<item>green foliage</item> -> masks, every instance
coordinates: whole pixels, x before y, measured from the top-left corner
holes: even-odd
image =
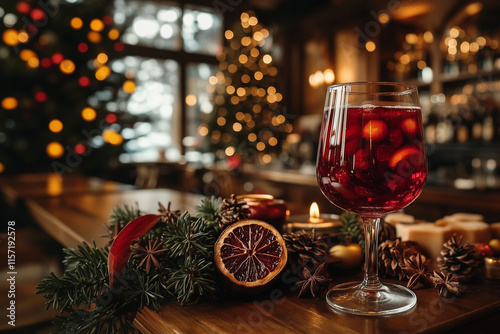
[[[129,206],[125,203],[123,206],[119,206],[115,207],[112,211],[111,216],[109,221],[111,230],[115,228],[115,224],[119,224],[118,226],[120,230],[131,221],[137,218],[141,215],[141,211],[140,211],[137,203],[135,203],[135,206]]]
[[[203,298],[216,298],[218,287],[215,266],[213,260],[213,247],[220,232],[216,223],[222,202],[221,198],[212,197],[205,200],[196,209],[196,217],[192,217],[188,212],[184,212],[175,222],[159,224],[155,228],[161,231],[145,235],[146,240],[161,240],[163,249],[168,250],[161,253],[157,258],[161,265],[159,268],[154,267],[148,275],[143,268],[138,266],[141,259],[131,257],[117,284],[113,289],[109,288],[107,261],[109,251],[108,247],[98,248],[95,243],[91,246],[84,242],[76,248],[64,249],[64,263],[67,268],[61,278],[52,273],[44,277],[37,287],[37,294],[43,294],[47,300],[46,307],[60,310],[61,314],[55,317],[54,323],[60,327],[60,333],[92,333],[107,334],[136,332],[132,322],[136,312],[145,306],[158,311],[162,304],[170,300],[176,300],[182,305],[199,301]],[[111,221],[123,228],[127,223],[138,217],[141,213],[138,207],[125,206],[114,209],[111,215]]]
[[[340,229],[340,241],[343,243],[358,243],[364,250],[364,233],[362,229],[360,217],[358,214],[347,211],[344,211],[340,217],[340,222],[342,225]]]

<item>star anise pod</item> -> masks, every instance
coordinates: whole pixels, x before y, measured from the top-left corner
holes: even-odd
[[[108,243],[108,245],[112,245],[112,244],[116,238],[120,231],[120,225],[117,221],[112,228],[110,225],[108,225],[104,224],[105,228],[106,228],[107,234],[101,236],[107,237],[110,239]]]
[[[158,201],[159,207],[160,216],[159,221],[160,221],[164,223],[172,223],[176,222],[179,217],[182,211],[178,210],[172,210],[170,209],[171,205],[171,202],[169,202],[167,208],[165,208],[163,204],[159,202]]]
[[[464,291],[461,285],[461,280],[462,282],[463,277],[459,276],[455,276],[451,273],[445,274],[441,272],[439,273],[434,270],[433,276],[430,277],[435,287],[438,288],[439,294],[441,297],[448,298],[452,297],[453,295],[458,296]]]
[[[144,266],[147,274],[150,274],[152,263],[158,270],[161,266],[161,265],[156,257],[160,254],[166,251],[166,249],[161,249],[162,243],[156,240],[149,240],[145,246],[141,245],[144,243],[144,239],[140,240],[134,240],[130,247],[134,258],[142,258],[141,262],[139,263],[139,267]]]
[[[432,282],[430,278],[430,274],[426,272],[426,265],[427,261],[424,255],[418,253],[416,254],[404,259],[404,264],[403,271],[409,279],[407,287],[411,289],[415,288],[419,283],[427,287],[432,286]]]
[[[327,275],[325,268],[325,263],[323,263],[317,267],[312,275],[311,272],[307,267],[303,269],[302,273],[305,279],[296,283],[297,285],[302,286],[297,297],[302,297],[309,296],[316,297],[316,294],[321,292],[322,289],[328,284],[330,280]]]

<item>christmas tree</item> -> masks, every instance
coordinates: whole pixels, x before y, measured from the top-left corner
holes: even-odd
[[[276,85],[277,68],[273,64],[273,60],[266,43],[269,36],[269,30],[262,26],[252,12],[244,12],[232,30],[225,31],[225,46],[218,56],[220,72],[210,78],[211,89],[214,93],[214,110],[205,124],[200,127],[200,134],[205,136],[205,149],[216,154],[216,159],[224,159],[238,156],[242,161],[254,161],[266,164],[271,162],[280,151],[280,144],[287,134],[292,132],[293,128],[284,112],[282,104],[283,95],[278,92]]]
[[[113,26],[113,18],[109,14],[111,7],[106,1],[89,0],[73,3],[26,0],[4,2],[0,7],[0,33],[3,43],[0,47],[0,162],[0,172],[8,173],[46,171],[52,171],[60,173],[83,172],[90,174],[100,174],[109,170],[122,150],[124,139],[119,132],[134,121],[126,111],[121,109],[122,103],[136,88],[133,80],[113,71],[110,63],[112,59],[119,57],[125,46],[119,41],[121,32]]]

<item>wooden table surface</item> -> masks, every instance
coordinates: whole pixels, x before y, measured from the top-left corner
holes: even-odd
[[[329,309],[323,298],[311,299],[300,299],[296,297],[297,291],[292,291],[284,285],[280,285],[262,295],[243,298],[230,298],[226,300],[208,302],[182,307],[174,302],[164,305],[159,313],[146,308],[136,315],[135,324],[144,333],[336,333],[441,333],[449,331],[483,333],[497,332],[500,313],[500,282],[483,278],[467,286],[463,295],[453,299],[439,298],[436,288],[415,290],[418,300],[416,308],[407,314],[391,317],[366,317],[338,314]],[[195,206],[200,203],[201,196],[176,191],[161,189],[150,189],[146,190],[127,190],[115,192],[71,192],[63,196],[36,196],[25,199],[33,216],[43,228],[63,245],[69,247],[74,247],[82,241],[96,240],[98,245],[103,245],[108,239],[98,237],[106,232],[102,224],[107,222],[112,209],[119,204],[127,204],[132,205],[137,202],[142,210],[148,213],[153,213],[157,211],[159,201],[166,205],[170,200],[174,208],[178,208],[192,212]],[[344,276],[340,275],[333,280],[335,284],[361,277]]]

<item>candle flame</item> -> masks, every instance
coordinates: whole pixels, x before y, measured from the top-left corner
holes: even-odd
[[[309,210],[310,216],[310,218],[318,219],[320,216],[319,208],[317,203],[315,202],[313,202],[310,207],[310,212]]]

